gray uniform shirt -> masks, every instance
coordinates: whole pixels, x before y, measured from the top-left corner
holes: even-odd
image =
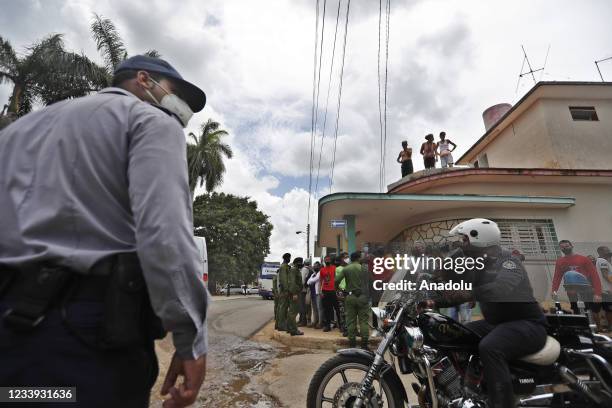
[[[118,88],[107,88],[94,95],[54,104],[23,117],[0,132],[0,264],[15,265],[32,261],[51,261],[85,274],[96,261],[115,253],[136,252],[140,260],[153,308],[167,330],[173,332],[173,340],[179,356],[187,359],[196,358],[208,351],[205,317],[208,295],[201,276],[202,269],[193,235],[192,206],[186,166],[186,143],[183,131],[177,120],[126,91]]]

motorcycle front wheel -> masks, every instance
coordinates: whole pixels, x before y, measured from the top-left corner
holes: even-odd
[[[359,391],[359,385],[369,369],[373,360],[354,356],[336,355],[321,366],[314,375],[310,383],[307,396],[307,408],[352,408]],[[376,394],[363,405],[367,408],[400,408],[404,407],[403,393],[397,386],[377,377],[372,385]]]

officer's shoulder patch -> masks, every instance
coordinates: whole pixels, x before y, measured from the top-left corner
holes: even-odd
[[[509,260],[507,260],[503,262],[502,267],[506,269],[517,269],[518,267],[518,266],[515,261]]]

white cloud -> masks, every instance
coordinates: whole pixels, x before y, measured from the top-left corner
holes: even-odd
[[[253,197],[274,223],[271,258],[277,259],[286,250],[304,256],[305,237],[294,232],[305,228],[308,199],[304,186],[286,189],[287,181],[309,176],[314,29],[314,2],[310,0],[210,1],[187,0],[179,3],[163,0],[125,2],[121,0],[29,1],[5,3],[0,19],[1,34],[19,50],[52,32],[64,32],[68,48],[80,50],[100,61],[88,31],[93,11],[113,19],[122,34],[131,55],[154,47],[189,79],[203,87],[209,97],[206,109],[194,117],[190,130],[197,131],[198,124],[212,117],[231,133],[228,139],[236,157],[227,163],[227,173],[220,191]],[[551,50],[543,80],[599,80],[592,61],[612,55],[608,39],[612,3],[606,0],[589,1],[588,5],[567,0],[545,0],[530,3],[480,0],[469,3],[447,0],[393,1],[389,50],[387,170],[385,185],[398,179],[400,170],[395,161],[402,140],[408,140],[415,151],[415,169],[423,168],[417,151],[426,133],[444,131],[459,145],[459,156],[484,132],[480,113],[489,106],[501,102],[516,102],[531,86],[529,79],[522,79],[518,92],[514,92],[522,58],[521,43],[527,48],[534,67],[542,66],[549,43]],[[334,176],[334,191],[377,191],[380,147],[377,80],[378,2],[352,1]],[[325,193],[331,164],[342,37],[342,24],[338,36],[321,170],[321,192]],[[319,124],[323,122],[337,1],[328,1],[319,104]],[[606,78],[612,79],[612,62],[601,67]],[[0,101],[6,101],[11,87],[1,85]],[[316,220],[311,220],[313,239],[316,232]],[[315,158],[316,167],[320,143],[319,133]]]

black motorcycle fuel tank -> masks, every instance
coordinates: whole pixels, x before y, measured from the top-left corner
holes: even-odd
[[[452,349],[476,349],[481,338],[480,336],[471,330],[447,316],[432,311],[428,311],[420,314],[417,318],[417,324],[423,333],[426,344],[433,347]]]

